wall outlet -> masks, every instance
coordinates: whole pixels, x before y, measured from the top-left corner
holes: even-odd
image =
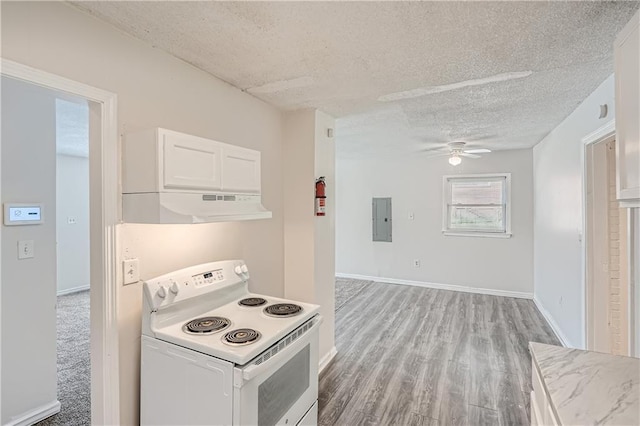
[[[138,282],[140,278],[139,275],[139,261],[136,257],[136,259],[129,259],[123,261],[124,283],[125,285],[134,283]]]
[[[34,240],[19,240],[18,243],[18,259],[26,259],[34,257]]]
[[[75,224],[77,223],[77,219],[75,217],[69,216],[67,218],[67,223],[71,225]]]
[[[419,268],[420,266],[420,260],[418,259],[414,259],[413,261],[413,265],[415,268]]]

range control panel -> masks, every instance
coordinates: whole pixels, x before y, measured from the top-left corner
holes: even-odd
[[[194,284],[198,287],[199,286],[210,284],[216,282],[223,281],[224,279],[223,269],[219,269],[200,274],[192,276]]]
[[[220,291],[226,288],[246,286],[249,279],[248,266],[241,260],[231,260],[225,261],[211,262],[186,268],[145,281],[143,285],[146,302],[152,312],[160,308],[169,306],[175,303],[191,299],[195,300],[205,294]]]

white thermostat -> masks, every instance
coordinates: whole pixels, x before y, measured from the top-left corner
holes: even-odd
[[[15,225],[28,225],[41,224],[43,223],[42,204],[32,203],[34,204],[12,204],[4,203],[4,224],[8,226]]]

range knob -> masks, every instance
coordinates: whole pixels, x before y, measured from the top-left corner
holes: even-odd
[[[170,290],[172,293],[177,295],[179,291],[179,287],[177,282],[174,281],[170,287]]]
[[[248,266],[247,268],[246,264],[243,264],[241,267],[241,269],[243,273],[247,273],[248,271]]]
[[[239,265],[235,267],[234,270],[237,275],[241,275],[243,271],[242,270],[241,266]]]
[[[160,286],[156,294],[161,298],[165,298],[167,294],[166,289],[166,287],[162,286]]]

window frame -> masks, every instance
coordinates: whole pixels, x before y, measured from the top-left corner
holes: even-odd
[[[497,238],[508,238],[512,237],[511,221],[511,173],[490,173],[486,174],[443,175],[442,221],[442,235],[449,236],[482,237]],[[451,182],[456,181],[478,181],[497,180],[504,179],[503,198],[504,214],[505,222],[504,231],[493,231],[485,229],[480,229],[476,230],[470,229],[458,230],[450,228],[450,215],[449,208],[451,205]]]

